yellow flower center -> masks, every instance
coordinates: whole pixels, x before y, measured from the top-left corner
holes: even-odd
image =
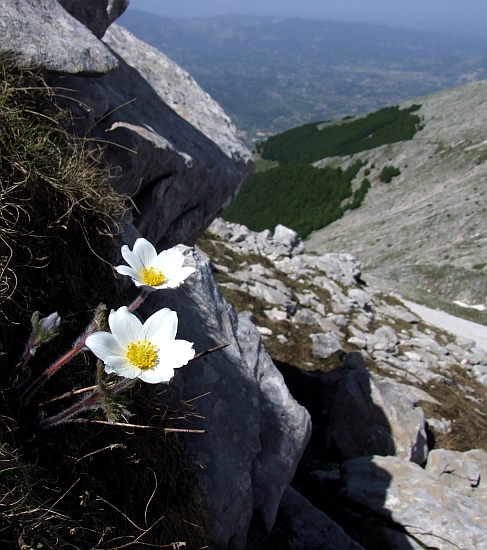
[[[145,284],[151,286],[158,286],[164,283],[166,278],[162,272],[152,266],[148,268],[143,268],[142,272],[142,276]]]
[[[130,362],[142,370],[148,370],[153,368],[158,364],[157,348],[149,341],[145,339],[145,340],[130,343],[127,349],[126,356]]]

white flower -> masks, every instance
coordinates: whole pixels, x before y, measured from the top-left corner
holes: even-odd
[[[151,383],[168,382],[174,375],[174,369],[181,367],[194,357],[193,343],[185,340],[175,340],[178,323],[177,313],[167,308],[162,309],[150,316],[143,325],[136,316],[129,312],[128,307],[124,306],[115,311],[111,310],[108,321],[112,333],[97,332],[89,336],[86,340],[86,346],[99,358],[105,363],[105,371],[130,379],[137,377],[146,382]]]
[[[122,256],[130,266],[118,266],[115,268],[118,273],[130,276],[136,286],[141,287],[145,290],[154,290],[177,287],[196,269],[189,267],[183,267],[184,259],[183,253],[176,247],[163,251],[158,255],[153,245],[145,239],[139,238],[135,243],[132,251],[125,244],[121,250]]]

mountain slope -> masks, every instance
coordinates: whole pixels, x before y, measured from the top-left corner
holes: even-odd
[[[331,165],[344,167],[358,160],[367,161],[372,185],[360,209],[347,212],[343,218],[311,235],[306,244],[308,250],[318,252],[349,252],[359,257],[368,273],[376,277],[437,293],[450,300],[459,300],[469,303],[486,303],[487,289],[487,126],[487,81],[480,81],[413,100],[423,106],[415,113],[421,117],[424,128],[410,141],[387,145],[347,157],[333,157],[317,162],[317,166]],[[402,173],[388,184],[378,181],[379,171],[387,163],[399,168]],[[361,170],[356,178],[358,182],[364,176]],[[414,102],[402,104],[404,109]]]

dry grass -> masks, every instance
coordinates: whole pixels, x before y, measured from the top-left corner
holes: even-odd
[[[46,314],[58,309],[60,314],[68,312],[67,303],[72,311],[85,310],[102,297],[107,278],[111,278],[111,267],[99,258],[110,259],[110,238],[119,231],[120,220],[126,208],[126,200],[110,188],[107,174],[101,171],[97,163],[98,151],[86,147],[86,143],[67,134],[63,127],[64,113],[57,111],[51,102],[52,92],[40,77],[31,71],[17,72],[4,58],[0,63],[0,306],[3,342],[12,335],[11,324],[24,322],[32,310],[37,309]]]

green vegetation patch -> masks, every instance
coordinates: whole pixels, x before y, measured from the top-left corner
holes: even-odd
[[[368,178],[363,178],[360,188],[356,190],[353,194],[353,201],[343,206],[343,210],[345,211],[349,209],[354,210],[358,208],[362,203],[367,193],[371,186],[371,184]]]
[[[273,229],[280,223],[297,231],[301,238],[305,238],[311,231],[319,229],[331,223],[343,215],[341,202],[352,195],[351,182],[361,167],[361,163],[357,162],[345,170],[327,167],[320,169],[304,164],[287,165],[255,174],[245,184],[235,200],[223,213],[224,219],[245,225],[254,231],[261,231],[265,229]]]
[[[311,163],[330,156],[344,156],[375,148],[382,145],[411,139],[417,131],[421,129],[419,116],[411,114],[419,109],[421,105],[412,105],[410,108],[400,110],[398,106],[387,107],[363,117],[353,119],[349,121],[326,126],[319,130],[317,122],[298,127],[269,138],[257,146],[257,150],[261,155],[263,159],[278,161],[280,165],[295,163]]]
[[[389,183],[391,182],[393,177],[399,176],[401,173],[400,169],[391,165],[388,165],[383,168],[379,176],[380,181],[384,183]]]

